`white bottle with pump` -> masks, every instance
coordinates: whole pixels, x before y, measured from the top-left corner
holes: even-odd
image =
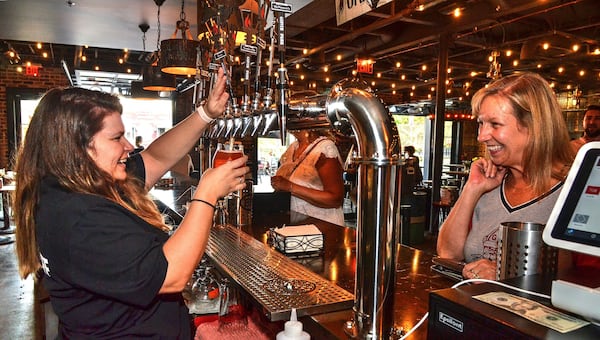
[[[303,330],[303,324],[299,321],[297,321],[297,313],[295,308],[292,308],[290,320],[285,322],[284,326],[284,330],[279,332],[276,337],[276,340],[310,340],[311,338],[309,334]]]

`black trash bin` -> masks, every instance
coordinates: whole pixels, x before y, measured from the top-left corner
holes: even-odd
[[[424,242],[424,238],[425,228],[427,226],[428,208],[427,210],[428,195],[427,191],[423,190],[414,190],[412,197],[411,211],[410,226],[410,245],[416,245],[420,244]]]
[[[411,223],[411,204],[401,204],[400,209],[401,219],[400,238],[399,240],[401,244],[406,245],[411,245],[411,232],[412,228]]]

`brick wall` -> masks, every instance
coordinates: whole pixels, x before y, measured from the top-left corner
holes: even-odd
[[[40,69],[40,73],[37,77],[27,76],[23,73],[17,72],[15,68],[2,65],[0,68],[0,168],[4,168],[8,166],[8,133],[7,129],[8,125],[7,120],[7,88],[21,88],[26,89],[30,88],[45,89],[50,89],[59,86],[69,86],[68,80],[61,68],[45,67]]]

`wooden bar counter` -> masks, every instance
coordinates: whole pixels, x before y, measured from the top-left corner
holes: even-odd
[[[268,246],[268,231],[272,228],[277,228],[287,225],[315,224],[324,235],[324,247],[322,255],[293,259],[313,272],[353,294],[356,267],[355,236],[355,229],[336,225],[314,218],[288,212],[254,213],[252,224],[240,228],[244,232]],[[430,268],[433,255],[404,245],[399,245],[396,279],[394,316],[395,327],[407,331],[414,327],[428,311],[429,295],[431,291],[451,287],[455,282],[434,272]],[[350,339],[344,332],[344,323],[352,318],[352,309],[300,317],[306,331],[315,339]],[[411,339],[427,339],[427,323],[425,322],[412,334]],[[165,200],[165,196],[170,196],[165,189],[159,196],[168,206],[180,204],[174,201]],[[178,198],[183,190],[175,188],[167,191],[173,191],[173,198]],[[277,321],[275,325],[263,325],[267,328],[282,329],[282,323]]]
[[[356,260],[355,243],[355,232],[353,228],[342,227],[313,218],[296,215],[292,216],[288,213],[274,213],[254,216],[252,225],[246,227],[241,230],[266,244],[268,240],[267,233],[269,229],[289,225],[315,224],[324,235],[324,253],[319,257],[296,259],[310,270],[352,293],[354,292],[354,285]],[[432,255],[416,249],[402,245],[398,245],[399,249],[396,277],[394,319],[396,328],[401,328],[407,331],[416,325],[428,311],[429,291],[451,287],[454,282],[436,273],[430,269]],[[315,339],[346,339],[350,338],[344,333],[344,323],[352,318],[352,309],[342,311],[313,315],[301,318],[308,333]],[[413,335],[410,339],[426,339],[427,326],[425,322]]]

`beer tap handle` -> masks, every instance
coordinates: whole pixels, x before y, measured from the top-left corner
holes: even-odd
[[[273,71],[272,73],[272,68],[274,57],[275,43],[276,39],[275,34],[275,23],[271,28],[271,44],[269,50],[269,57],[268,64],[267,79],[266,90],[264,100],[264,108],[265,110],[269,109],[272,103],[272,77]]]
[[[244,90],[241,108],[243,114],[247,114],[249,110],[250,98],[250,91],[251,87],[250,74],[250,70],[251,56],[249,53],[245,53],[245,57],[244,80]]]
[[[279,93],[278,114],[282,145],[286,145],[286,125],[288,104],[287,101],[288,84],[287,77],[287,70],[285,66],[285,15],[292,12],[292,6],[283,2],[271,2],[271,8],[278,18],[277,23],[279,61],[280,65],[278,69],[278,89]]]
[[[226,85],[230,96],[229,101],[230,99],[230,105],[232,112],[233,110],[232,114],[235,115],[238,113],[239,109],[235,95],[233,90],[230,73],[231,73],[224,61],[222,59],[221,64],[222,69],[223,67],[225,78],[226,76]]]
[[[244,82],[245,80],[244,92],[242,106],[242,112],[245,114],[249,112],[251,86],[250,73],[251,75],[251,57],[257,55],[257,46],[245,44],[241,44],[239,50],[245,54]]]
[[[257,36],[257,56],[255,73],[254,92],[254,98],[252,102],[252,109],[255,113],[259,109],[261,93],[260,92],[260,77],[262,58],[262,51],[266,46],[266,42],[261,38]]]

